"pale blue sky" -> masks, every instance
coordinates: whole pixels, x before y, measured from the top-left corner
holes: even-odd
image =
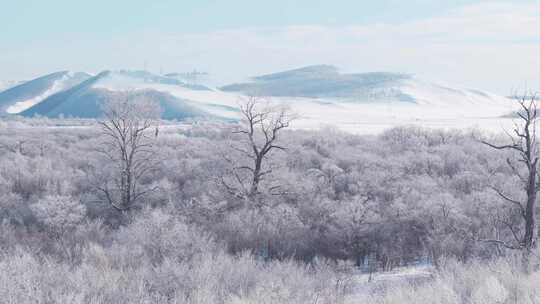
[[[394,22],[413,19],[440,13],[446,10],[479,1],[467,0],[442,1],[434,0],[340,0],[336,1],[324,0],[269,0],[265,1],[247,0],[116,0],[95,0],[91,1],[65,0],[2,0],[2,10],[0,10],[0,22],[11,29],[5,33],[10,40],[17,41],[75,33],[85,35],[107,35],[111,32],[129,32],[144,29],[190,32],[210,31],[226,28],[261,27],[307,24],[354,24],[372,22]]]
[[[381,0],[377,1],[353,0],[328,1],[310,0],[275,0],[271,1],[225,0],[174,1],[110,0],[79,1],[75,0],[0,0],[0,80],[23,79],[58,70],[80,70],[95,72],[104,69],[140,69],[145,65],[153,71],[207,70],[223,81],[239,79],[247,76],[310,64],[335,64],[347,71],[382,70],[413,73],[428,77],[496,91],[502,93],[526,82],[531,84],[540,79],[530,69],[540,70],[538,57],[540,30],[540,5],[538,1],[408,0]]]

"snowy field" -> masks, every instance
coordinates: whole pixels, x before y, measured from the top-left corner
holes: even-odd
[[[482,108],[473,106],[458,108],[430,105],[404,104],[391,103],[385,104],[345,104],[323,105],[301,104],[292,108],[300,114],[300,118],[296,123],[296,128],[316,129],[327,126],[334,126],[341,130],[359,134],[376,134],[392,127],[407,125],[413,125],[429,128],[452,129],[478,129],[493,132],[499,132],[512,125],[512,119],[500,117],[505,114],[510,113],[513,109],[502,107],[490,113],[484,113]]]
[[[393,270],[384,272],[364,273],[359,272],[354,274],[351,278],[351,282],[349,282],[353,288],[352,293],[346,298],[346,303],[357,303],[358,299],[369,297],[376,293],[386,289],[412,283],[417,283],[428,282],[431,280],[435,270],[432,266],[426,265],[416,265],[418,266],[400,267]]]

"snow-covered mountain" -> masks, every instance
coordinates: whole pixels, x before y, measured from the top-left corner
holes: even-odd
[[[91,77],[91,75],[84,73],[75,73],[66,71],[62,71],[43,76],[38,78],[15,86],[1,92],[0,93],[0,114],[17,114],[37,104],[54,94],[70,88]]]
[[[228,85],[221,88],[223,91],[238,92],[245,94],[259,94],[267,96],[284,97],[295,97],[329,99],[353,102],[375,102],[379,103],[396,102],[406,102],[420,104],[459,105],[460,104],[488,104],[492,102],[499,102],[504,99],[492,94],[476,90],[460,89],[424,81],[419,79],[412,75],[395,73],[379,72],[348,74],[342,74],[336,67],[325,65],[316,65],[252,78],[252,82]]]
[[[39,97],[10,104],[6,112],[29,116],[39,115],[51,117],[68,116],[90,118],[100,116],[100,103],[126,90],[157,100],[163,109],[163,119],[203,118],[208,119],[239,119],[238,102],[248,94],[268,95],[273,102],[289,105],[299,117],[295,125],[301,128],[314,128],[326,125],[333,125],[348,130],[378,129],[401,124],[415,124],[457,127],[469,126],[506,114],[512,110],[513,103],[506,98],[485,92],[429,82],[408,74],[384,73],[343,74],[331,66],[312,66],[303,68],[256,77],[250,82],[215,88],[185,83],[177,77],[156,75],[145,71],[106,71],[94,76],[89,76],[73,85],[62,88],[55,86],[67,74],[51,74],[17,87],[35,88],[31,83],[50,83],[41,94],[33,94]]]
[[[175,79],[156,75],[142,71],[104,71],[66,90],[60,91],[49,96],[33,106],[19,113],[24,116],[31,116],[38,115],[52,117],[57,117],[61,116],[68,117],[93,118],[100,116],[102,103],[108,99],[116,98],[120,92],[131,91],[135,95],[141,95],[159,101],[164,119],[181,119],[203,117],[210,117],[211,115],[205,112],[188,100],[176,96],[170,93],[178,89],[192,91],[206,91],[211,89],[201,86],[187,85]]]
[[[462,128],[480,127],[500,131],[501,124],[508,123],[499,117],[513,111],[516,105],[507,98],[478,90],[469,89],[423,80],[413,75],[381,72],[370,73],[342,74],[335,66],[319,65],[255,77],[249,82],[225,86],[220,89],[227,93],[250,94],[271,96],[274,101],[289,104],[300,117],[295,126],[301,128],[317,128],[323,126],[336,126],[341,129],[356,132],[370,133],[378,132],[393,126],[402,125],[420,125],[426,127]]]

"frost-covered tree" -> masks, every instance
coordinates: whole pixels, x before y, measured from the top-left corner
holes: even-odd
[[[224,155],[225,160],[231,164],[231,168],[226,176],[221,178],[221,183],[229,193],[239,198],[243,198],[254,199],[260,192],[260,185],[273,171],[267,163],[269,157],[273,151],[287,149],[279,143],[280,136],[283,130],[288,128],[293,118],[288,108],[281,106],[272,105],[265,99],[260,97],[250,96],[240,104],[240,110],[242,118],[241,126],[233,132],[241,136],[240,143],[235,143],[231,145],[232,149],[241,155],[246,161],[235,161]],[[271,185],[268,190],[272,193],[276,193],[280,191],[281,185]]]
[[[144,95],[133,92],[125,92],[103,104],[103,118],[100,122],[103,140],[99,149],[108,161],[104,165],[112,168],[112,172],[102,180],[98,181],[96,187],[111,206],[121,211],[131,209],[143,196],[156,189],[143,186],[140,181],[155,168],[156,157],[154,147],[154,141],[158,134],[157,120],[160,113],[159,105]],[[108,167],[102,170],[107,171]]]
[[[31,210],[38,222],[42,224],[46,233],[54,242],[62,256],[67,259],[72,261],[76,259],[80,259],[80,252],[74,250],[77,242],[73,240],[73,233],[85,220],[87,212],[87,208],[76,198],[70,196],[60,195],[48,195],[38,201],[30,206]]]
[[[54,195],[50,195],[38,200],[36,203],[30,206],[33,213],[37,220],[45,226],[47,230],[57,236],[61,236],[68,231],[74,228],[83,221],[86,215],[86,207],[77,199],[70,196]]]
[[[540,156],[537,143],[536,128],[536,123],[539,118],[537,111],[537,100],[535,95],[529,96],[525,95],[518,100],[521,109],[515,114],[519,117],[519,122],[509,135],[511,143],[499,145],[484,141],[483,143],[497,150],[507,150],[511,151],[515,154],[515,158],[507,158],[506,162],[513,173],[519,180],[524,193],[523,200],[509,196],[502,190],[494,186],[493,189],[503,200],[511,205],[518,213],[520,218],[519,225],[515,225],[510,221],[503,221],[510,232],[513,238],[512,240],[491,239],[487,241],[501,245],[507,248],[521,250],[523,255],[523,267],[527,272],[529,268],[529,262],[532,252],[536,245],[537,234],[536,213],[536,201],[538,192],[540,189],[538,179],[538,161]]]

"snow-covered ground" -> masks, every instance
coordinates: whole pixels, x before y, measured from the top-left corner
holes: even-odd
[[[487,109],[485,107],[473,106],[451,107],[428,105],[388,103],[386,104],[340,104],[324,105],[300,104],[292,108],[300,114],[300,118],[296,123],[295,127],[313,129],[328,126],[334,126],[342,130],[355,133],[368,134],[378,133],[392,127],[407,125],[415,125],[430,128],[457,129],[468,129],[475,128],[497,132],[502,130],[512,125],[512,120],[500,117],[513,111],[511,106]]]
[[[356,285],[360,286],[366,284],[380,282],[404,282],[421,279],[426,279],[431,277],[434,270],[433,266],[427,265],[417,265],[419,266],[400,267],[395,269],[391,271],[383,272],[376,272],[371,274],[359,272],[353,276],[353,281]]]
[[[371,274],[367,273],[359,273],[353,274],[350,284],[353,289],[351,294],[347,297],[346,302],[351,304],[356,303],[361,299],[369,298],[388,288],[396,287],[403,284],[416,283],[420,284],[431,279],[434,272],[433,266],[425,265],[418,265],[416,266],[402,267],[386,272],[376,272]]]

